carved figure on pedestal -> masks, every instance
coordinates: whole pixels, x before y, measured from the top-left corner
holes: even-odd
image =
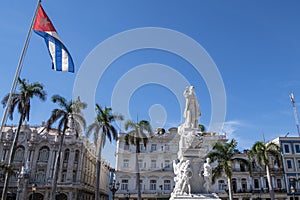
[[[180,194],[181,192],[181,187],[183,180],[182,182],[181,166],[183,163],[180,161],[179,160],[177,164],[175,160],[173,160],[173,167],[175,176],[174,178],[175,186],[173,192],[175,194]]]
[[[190,161],[188,160],[186,160],[184,164],[183,162],[181,169],[182,177],[183,184],[182,182],[181,194],[183,194],[185,190],[186,186],[188,189],[188,195],[191,195],[191,189],[190,180],[192,177],[192,171],[190,165]]]
[[[206,158],[206,163],[204,163],[203,168],[204,172],[203,170],[204,181],[205,183],[204,182],[204,187],[207,193],[211,191],[210,190],[212,183],[212,168],[210,164],[210,158]]]

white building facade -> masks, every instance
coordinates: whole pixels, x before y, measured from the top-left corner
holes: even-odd
[[[300,199],[300,138],[298,137],[279,137],[275,139],[272,141],[278,144],[279,144],[282,150],[282,163],[285,174],[285,184],[287,189],[287,193],[290,200],[296,200]]]
[[[140,147],[142,152],[138,155],[138,163],[140,171],[140,182],[143,199],[153,200],[151,199],[169,199],[170,194],[173,190],[174,183],[173,160],[177,159],[178,146],[179,138],[177,132],[177,128],[170,128],[167,132],[163,133],[159,131],[151,138],[150,137],[146,148],[142,143]],[[130,199],[137,199],[136,174],[135,166],[136,162],[135,155],[136,150],[134,145],[126,145],[124,138],[125,134],[120,133],[117,145],[116,160],[116,179],[120,182],[120,187],[116,194],[116,199],[127,199],[130,195]]]

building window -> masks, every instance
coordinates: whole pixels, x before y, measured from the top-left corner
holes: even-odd
[[[46,182],[45,181],[46,173],[46,169],[44,168],[38,168],[36,171],[35,178],[35,182],[42,183]]]
[[[247,183],[246,179],[242,178],[244,179],[241,179],[241,181],[242,191],[246,191],[247,189]]]
[[[2,161],[5,161],[6,159],[6,157],[8,150],[4,149],[3,152],[3,156]]]
[[[170,150],[170,146],[166,144],[165,145],[165,149],[166,151]]]
[[[156,168],[156,160],[151,160],[151,168]]]
[[[144,143],[142,143],[138,146],[140,147],[140,151],[145,151],[146,149],[144,145]]]
[[[157,149],[157,144],[151,144],[151,152],[158,150]]]
[[[290,149],[288,144],[285,144],[284,147],[284,153],[290,153]]]
[[[78,150],[75,151],[75,156],[74,163],[78,163],[79,161],[79,159],[80,151]]]
[[[143,168],[143,160],[138,160],[138,164],[140,169]]]
[[[300,145],[299,144],[295,144],[295,151],[296,153],[300,153]]]
[[[155,190],[156,192],[156,182],[158,181],[154,180],[150,180],[150,190]]]
[[[254,179],[254,187],[255,189],[259,189],[259,180],[258,179]]]
[[[225,190],[225,181],[223,180],[219,180],[218,183],[218,189],[221,190]]]
[[[165,166],[163,167],[168,168],[170,168],[170,160],[165,160],[164,164],[165,162]]]
[[[23,147],[18,147],[15,152],[14,161],[17,162],[22,162],[24,158],[24,151]]]
[[[67,170],[64,170],[62,171],[61,182],[66,182],[67,172]]]
[[[73,170],[73,182],[76,182],[77,177],[76,179],[77,175],[76,170]]]
[[[246,172],[245,165],[241,163],[240,166],[240,170],[241,172],[245,172],[245,170]]]
[[[123,167],[125,168],[129,168],[129,160],[128,159],[124,159],[123,162]]]
[[[47,164],[49,157],[49,148],[47,147],[42,147],[39,151],[38,158],[38,162],[46,162]]]
[[[289,169],[293,169],[292,162],[292,160],[287,160],[287,168]]]
[[[282,184],[281,179],[278,179],[276,180],[277,184],[277,188],[280,189],[282,188]]]
[[[300,168],[300,160],[297,160],[298,166],[299,170]]]
[[[236,194],[237,190],[237,181],[234,177],[232,180],[232,186],[233,192],[235,192]]]
[[[164,190],[171,190],[171,181],[169,180],[164,180]]]
[[[121,182],[121,190],[128,190],[128,180],[126,179],[122,179]]]
[[[66,149],[64,153],[64,161],[63,159],[64,162],[68,163],[70,150],[68,149]]]
[[[127,144],[124,145],[124,150],[129,150],[129,145]]]

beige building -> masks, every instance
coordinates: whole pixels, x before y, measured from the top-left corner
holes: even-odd
[[[15,173],[10,179],[8,191],[8,197],[12,199],[31,199],[34,194],[34,199],[43,200],[48,200],[50,197],[51,186],[54,169],[54,159],[57,154],[60,138],[57,134],[57,130],[46,131],[45,124],[41,126],[35,126],[23,125],[19,137],[13,163],[13,168]],[[82,137],[76,138],[72,131],[68,130],[65,137],[62,153],[62,157],[58,179],[57,190],[57,199],[64,200],[94,200],[96,163],[95,148],[93,143],[89,142],[86,138]],[[0,162],[7,162],[12,140],[16,130],[16,126],[6,126],[2,134],[0,146]],[[100,195],[102,199],[108,199],[110,167],[107,162],[102,161],[101,172]],[[0,170],[0,192],[2,192],[3,186],[4,172]]]

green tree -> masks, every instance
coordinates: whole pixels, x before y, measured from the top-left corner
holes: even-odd
[[[58,123],[57,127],[58,133],[60,136],[60,142],[57,154],[56,153],[54,172],[51,191],[51,197],[50,195],[51,200],[55,200],[56,196],[56,192],[58,173],[59,173],[60,161],[62,157],[62,148],[65,134],[68,129],[75,132],[77,138],[81,132],[82,134],[82,128],[85,129],[86,125],[85,120],[81,112],[87,106],[85,103],[81,102],[79,98],[74,101],[72,100],[68,102],[65,98],[55,94],[52,98],[52,102],[58,104],[59,108],[55,108],[52,112],[50,117],[47,122],[47,130],[49,131],[53,125],[57,122]]]
[[[117,131],[113,125],[112,123],[117,120],[123,120],[123,117],[120,115],[112,114],[112,108],[108,108],[106,107],[103,109],[100,105],[96,104],[96,117],[94,122],[90,125],[89,125],[85,135],[89,138],[93,132],[93,137],[96,147],[98,147],[98,157],[96,165],[96,183],[95,188],[96,186],[95,195],[95,200],[99,200],[99,196],[100,176],[101,168],[101,156],[102,148],[104,148],[106,140],[106,136],[108,138],[110,142],[117,139]],[[98,144],[99,135],[100,137],[100,141]]]
[[[5,106],[8,106],[8,114],[10,119],[12,120],[15,109],[17,108],[18,112],[20,115],[17,130],[14,136],[13,140],[9,154],[8,160],[7,167],[10,168],[13,161],[21,126],[25,120],[29,121],[31,105],[31,98],[36,97],[43,101],[47,100],[46,99],[46,93],[42,84],[38,82],[30,83],[25,79],[20,79],[19,77],[18,81],[19,85],[18,91],[19,90],[17,93],[13,93],[11,96],[10,102],[8,102],[9,100],[9,94],[4,97],[1,103]],[[10,175],[9,171],[6,171],[5,176],[4,184],[2,194],[2,200],[6,200],[8,185],[10,177]]]
[[[270,170],[271,159],[269,158],[273,157],[275,160],[276,158],[277,163],[280,163],[280,146],[277,144],[272,142],[268,143],[266,143],[258,141],[252,147],[249,154],[249,158],[250,160],[254,159],[258,165],[262,168],[264,167],[266,171],[267,175],[267,179],[268,183],[270,196],[271,200],[273,200],[275,199],[275,195],[271,179]]]
[[[138,160],[138,156],[140,153],[140,144],[143,144],[146,148],[147,142],[148,144],[148,139],[152,133],[152,129],[150,124],[147,120],[142,120],[138,122],[137,123],[131,120],[127,120],[125,124],[125,131],[130,130],[125,136],[125,141],[126,145],[130,145],[131,144],[135,146],[136,148],[135,160],[136,176],[136,185],[138,192],[138,200],[142,200],[141,194],[140,181],[140,174]]]
[[[207,155],[211,160],[212,162],[216,161],[217,163],[216,169],[215,167],[212,172],[212,175],[213,183],[216,178],[221,177],[223,173],[227,176],[229,195],[229,199],[232,200],[232,185],[231,180],[232,176],[233,164],[237,162],[245,165],[249,167],[249,161],[246,159],[235,157],[235,152],[237,145],[237,143],[233,138],[230,142],[224,143],[219,142],[215,143],[213,147],[211,152]]]

